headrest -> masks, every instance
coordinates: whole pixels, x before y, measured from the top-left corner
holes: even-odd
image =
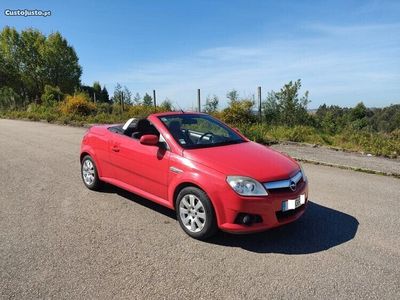
[[[179,131],[181,129],[181,125],[179,121],[172,121],[169,125],[169,129],[172,131]]]
[[[147,119],[140,119],[137,124],[137,131],[141,132],[144,131],[149,128],[151,124],[150,123]]]

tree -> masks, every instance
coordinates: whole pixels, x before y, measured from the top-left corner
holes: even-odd
[[[234,102],[239,100],[239,96],[238,92],[234,89],[232,89],[232,90],[228,92],[226,96],[229,100],[230,102]]]
[[[310,119],[307,110],[307,106],[309,102],[308,95],[308,91],[299,99],[299,91],[301,87],[301,80],[299,79],[294,82],[291,81],[283,86],[279,92],[270,92],[267,99],[263,105],[265,118],[267,123],[283,125],[287,126],[302,125],[309,123]]]
[[[88,95],[92,102],[93,101],[94,103],[94,88],[91,86],[81,85],[80,87],[76,89],[76,92],[84,92]]]
[[[101,86],[99,82],[97,81],[96,80],[93,84],[93,100],[96,100],[96,102],[99,102],[101,97],[100,94],[101,96]]]
[[[360,102],[353,108],[349,111],[349,119],[351,123],[351,127],[356,130],[367,129],[370,127],[369,117],[371,117],[373,113],[362,103],[364,102]]]
[[[32,100],[41,96],[44,91],[45,85],[58,86],[63,93],[73,93],[80,84],[81,68],[78,63],[78,58],[74,50],[58,32],[51,34],[47,37],[37,30],[31,29],[24,30],[19,33],[14,29],[6,26],[0,33],[0,82],[1,86],[10,86],[22,99],[26,98]]]
[[[154,104],[153,105],[153,100],[151,96],[150,95],[146,93],[144,97],[143,98],[143,105],[146,106],[153,106]]]
[[[133,104],[138,105],[141,103],[141,97],[139,93],[136,93],[134,97],[133,98]]]
[[[273,124],[274,125],[279,124],[281,111],[280,110],[280,106],[278,102],[278,98],[275,93],[276,92],[272,91],[268,93],[266,101],[262,104],[262,109],[264,116],[265,121],[269,124]]]
[[[0,86],[4,87],[6,86],[11,88],[13,93],[17,93],[18,95],[24,98],[27,96],[26,93],[21,76],[21,58],[19,53],[20,49],[20,34],[13,28],[7,26],[0,32]]]
[[[131,105],[132,103],[132,94],[130,90],[125,86],[124,85],[123,93],[123,97],[124,103]]]
[[[44,88],[44,92],[41,97],[42,103],[47,106],[51,106],[58,102],[62,101],[64,97],[64,95],[59,88],[60,87],[55,87],[48,85],[47,84]]]
[[[43,60],[45,64],[44,73],[45,82],[54,86],[59,86],[61,91],[65,93],[72,93],[76,87],[80,86],[80,79],[82,72],[81,66],[79,65],[78,60],[79,60],[75,51],[61,35],[58,31],[49,35],[45,41],[43,53]]]
[[[37,30],[29,29],[21,32],[18,52],[21,58],[21,63],[20,74],[25,87],[27,89],[29,98],[31,99],[41,96],[46,83],[46,76],[47,68],[43,53],[45,41],[46,37]]]
[[[23,101],[19,95],[10,87],[5,86],[5,87],[0,88],[0,111],[3,110],[13,110],[17,108],[22,106],[22,101]]]
[[[362,101],[355,106],[355,107],[351,109],[350,114],[351,121],[359,120],[364,118],[367,117],[368,111],[368,110]]]
[[[306,91],[303,97],[299,98],[298,94],[301,87],[301,80],[299,79],[294,82],[290,81],[289,83],[284,85],[280,92],[276,94],[278,97],[281,113],[281,123],[285,125],[292,126],[299,124],[305,124],[307,117],[307,106],[310,101],[308,99],[308,91]]]
[[[110,102],[109,95],[109,94],[105,86],[104,86],[102,90],[101,91],[100,96],[99,98],[100,102]]]
[[[206,102],[204,106],[204,112],[209,113],[213,113],[217,111],[219,103],[219,100],[217,96],[215,95],[211,96],[213,97],[208,96],[206,99]]]
[[[395,105],[391,105],[380,109],[374,109],[371,117],[370,122],[374,130],[377,131],[391,132],[397,129],[399,132],[400,126],[400,104]]]
[[[126,86],[122,87],[118,82],[115,88],[114,93],[112,100],[115,103],[124,105],[127,104],[131,105],[131,93],[129,89]]]
[[[164,111],[173,111],[172,102],[167,98],[160,104],[160,108]]]
[[[315,114],[315,118],[318,126],[326,132],[333,134],[341,131],[346,125],[348,117],[346,116],[348,109],[340,107],[336,105],[328,106],[325,104],[322,105],[320,105]]]
[[[123,99],[123,94],[122,87],[118,82],[114,90],[114,93],[112,99],[113,102],[119,104],[121,104]]]

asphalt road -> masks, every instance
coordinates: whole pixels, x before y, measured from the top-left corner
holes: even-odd
[[[173,212],[109,185],[103,192],[93,192],[86,189],[80,179],[78,156],[80,140],[85,129],[19,121],[0,120],[0,299],[53,298],[108,299],[112,298],[147,299],[163,298],[178,299],[306,299],[355,298],[400,299],[400,202],[399,179],[315,165],[304,165],[310,184],[310,204],[304,217],[288,226],[259,234],[243,236],[221,233],[208,242],[200,242],[187,237],[177,223]]]

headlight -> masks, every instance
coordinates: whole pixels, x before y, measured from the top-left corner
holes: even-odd
[[[228,176],[227,179],[228,184],[232,187],[232,189],[240,195],[245,196],[264,196],[268,195],[268,194],[265,188],[257,181],[253,179],[248,177],[238,176]]]

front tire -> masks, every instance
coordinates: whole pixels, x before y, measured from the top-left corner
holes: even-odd
[[[191,237],[200,240],[204,240],[215,234],[217,230],[217,222],[212,204],[205,192],[198,188],[194,187],[186,187],[180,191],[176,199],[176,208],[177,218],[182,229]]]
[[[81,173],[82,179],[86,187],[91,190],[98,190],[101,188],[102,184],[98,176],[98,172],[95,164],[93,159],[88,155],[87,155],[82,159],[81,166]]]

